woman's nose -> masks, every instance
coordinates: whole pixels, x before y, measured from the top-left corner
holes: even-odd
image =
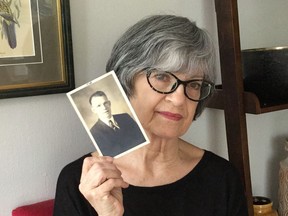
[[[183,84],[180,84],[175,91],[171,93],[166,95],[166,99],[172,102],[176,106],[182,105],[186,99],[185,92],[184,93],[185,88]]]

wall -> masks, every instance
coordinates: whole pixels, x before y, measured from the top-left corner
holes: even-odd
[[[11,215],[11,210],[17,206],[47,199],[54,196],[57,177],[62,167],[69,162],[94,149],[79,120],[64,93],[51,95],[8,99],[0,99],[0,216],[6,216]],[[112,0],[88,0],[84,1],[70,0],[71,10],[76,86],[81,85],[97,77],[105,72],[105,64],[116,38],[129,26],[144,16],[159,13],[172,13],[190,17],[197,21],[198,25],[209,30],[217,44],[217,36],[214,6],[213,0],[150,0],[142,1],[126,0],[122,1]],[[255,194],[271,196],[277,189],[277,177],[278,161],[284,157],[282,150],[284,139],[287,133],[288,110],[258,116],[247,115],[248,124],[253,184]],[[194,123],[184,137],[195,144],[212,151],[227,158],[227,154],[223,111],[219,110],[207,109],[201,118]]]
[[[241,45],[242,49],[263,48],[268,48],[278,46],[288,46],[288,41],[287,37],[288,33],[288,26],[287,14],[288,2],[284,0],[274,0],[272,5],[271,0],[256,0],[252,1],[246,0],[238,1],[239,21],[240,27],[240,31]]]

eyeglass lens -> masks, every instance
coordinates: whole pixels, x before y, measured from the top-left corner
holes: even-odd
[[[148,71],[147,78],[149,84],[151,88],[160,93],[164,94],[168,94],[173,92],[177,89],[180,84],[183,84],[185,87],[185,95],[190,99],[194,101],[198,101],[202,100],[206,98],[210,95],[212,86],[209,82],[206,81],[201,79],[197,79],[193,80],[183,81],[179,79],[173,74],[169,72],[163,72],[155,70]]]

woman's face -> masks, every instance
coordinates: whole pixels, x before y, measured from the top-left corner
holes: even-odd
[[[168,138],[173,138],[182,136],[187,130],[191,124],[197,107],[198,103],[190,100],[186,97],[184,93],[184,88],[182,84],[177,88],[175,92],[168,94],[162,94],[155,91],[150,87],[147,81],[145,73],[141,73],[135,78],[134,89],[134,93],[132,97],[130,97],[130,101],[141,123],[147,134],[151,136],[155,135],[159,137]],[[176,76],[183,81],[191,79],[191,77],[185,77],[185,74],[181,74],[177,73]],[[202,78],[198,76],[192,78]]]

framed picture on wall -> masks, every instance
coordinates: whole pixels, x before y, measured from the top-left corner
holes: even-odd
[[[0,98],[6,98],[26,96],[68,92],[75,87],[74,80],[74,74],[71,27],[69,0],[1,0],[0,3],[0,67]]]

